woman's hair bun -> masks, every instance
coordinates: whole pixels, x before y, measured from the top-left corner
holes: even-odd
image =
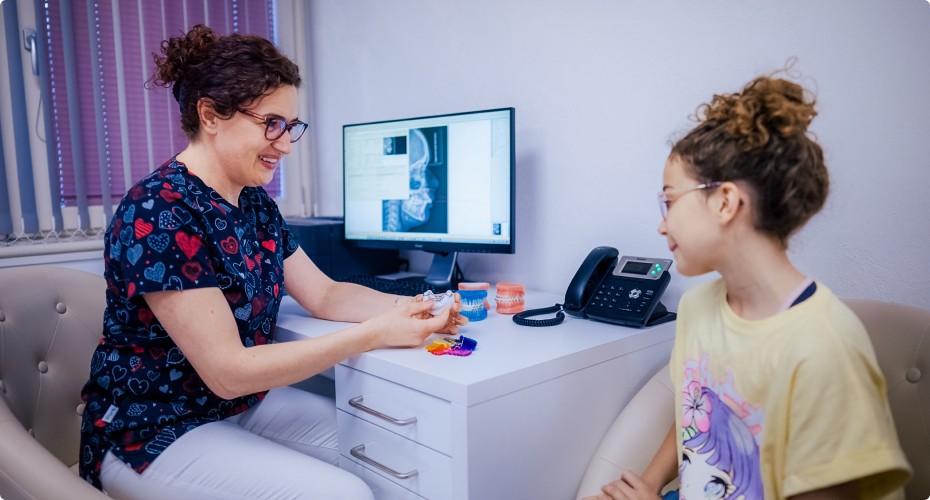
[[[165,86],[182,81],[185,77],[184,73],[187,68],[194,66],[208,57],[219,36],[210,28],[199,23],[185,34],[161,42],[161,55],[155,55],[156,72],[153,79],[156,84]]]
[[[811,122],[816,115],[814,98],[807,99],[803,88],[798,84],[788,80],[765,76],[757,78],[750,82],[738,93],[715,95],[710,103],[703,104],[698,111],[698,117],[701,121],[723,125],[726,133],[748,150],[767,144],[772,134],[787,138],[805,134]]]

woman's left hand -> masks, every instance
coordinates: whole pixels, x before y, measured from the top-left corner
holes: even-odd
[[[460,314],[462,307],[460,294],[457,292],[453,294],[454,300],[449,318],[444,327],[437,331],[436,333],[455,335],[458,334],[459,327],[463,326],[469,322],[468,318]],[[430,314],[428,311],[420,314],[420,319],[427,319],[432,316]],[[418,302],[423,300],[423,295],[421,294],[415,297],[415,301]]]

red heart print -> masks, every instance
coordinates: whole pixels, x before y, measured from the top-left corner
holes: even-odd
[[[162,189],[159,194],[165,201],[170,202],[181,199],[184,196],[179,193],[166,189]]]
[[[202,245],[202,241],[200,235],[189,236],[187,233],[179,232],[175,236],[178,246],[186,256],[190,259],[198,252]]]
[[[194,261],[184,262],[181,269],[182,273],[186,277],[191,281],[196,281],[202,273],[202,267],[199,262]]]
[[[266,240],[261,243],[262,246],[272,252],[274,252],[276,248],[276,244],[274,240]]]
[[[226,252],[230,254],[235,254],[238,250],[238,243],[233,236],[229,236],[224,240],[220,242],[221,248]]]
[[[154,316],[150,310],[145,308],[140,308],[138,312],[138,317],[141,322],[145,324],[149,324]]]
[[[147,222],[142,219],[136,219],[134,223],[135,235],[137,239],[141,239],[150,234],[153,228],[152,224]]]

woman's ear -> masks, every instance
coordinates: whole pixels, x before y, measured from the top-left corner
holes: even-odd
[[[737,184],[733,182],[728,181],[723,183],[717,188],[716,205],[715,206],[718,218],[722,224],[727,224],[734,220],[739,216],[747,212],[748,208],[748,202],[743,201],[749,194]]]
[[[197,104],[197,109],[201,131],[211,135],[215,135],[218,124],[220,118],[215,111],[213,101],[207,98],[201,98]]]

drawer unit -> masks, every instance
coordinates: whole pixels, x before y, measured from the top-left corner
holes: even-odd
[[[668,361],[675,330],[674,322],[636,330],[593,321],[574,321],[561,329],[527,329],[514,324],[508,315],[493,315],[463,332],[479,341],[479,348],[470,358],[434,357],[422,349],[375,349],[335,365],[339,466],[358,475],[371,486],[377,500],[479,500],[503,498],[573,498],[589,460],[618,413],[647,379]],[[291,298],[285,298],[278,324],[280,340],[296,340],[330,334],[348,325],[309,317]],[[527,293],[529,309],[560,301],[560,297]]]
[[[396,484],[421,496],[432,499],[451,498],[452,462],[451,458],[415,442],[388,431],[367,421],[342,411],[337,411],[338,438],[340,445],[341,459],[346,458],[363,467],[378,474]]]
[[[336,396],[337,406],[340,410],[447,455],[452,455],[452,410],[450,402],[420,392],[415,390],[342,365],[336,365]]]

